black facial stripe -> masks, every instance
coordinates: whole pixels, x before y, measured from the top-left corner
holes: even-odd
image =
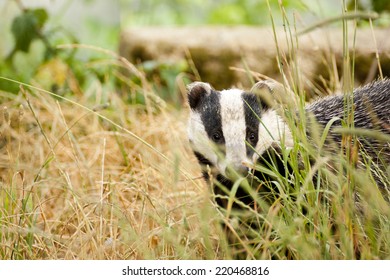
[[[221,105],[220,104],[220,94],[217,92],[212,90],[211,94],[210,94],[201,101],[203,103],[198,107],[200,108],[199,112],[200,112],[202,122],[205,128],[207,134],[210,139],[214,141],[216,133],[220,136],[217,142],[219,144],[224,144],[225,141],[222,130]]]
[[[207,171],[204,167],[208,165],[211,167],[214,165],[200,153],[195,151],[194,150],[194,155],[195,155],[199,163],[202,167],[202,172],[203,178],[207,181],[209,179],[209,175]]]
[[[199,163],[202,165],[206,165],[213,166],[213,164],[200,153],[195,151],[194,153],[196,157],[197,158]]]
[[[245,123],[246,127],[246,141],[251,145],[247,145],[246,149],[247,155],[250,159],[254,153],[254,149],[256,145],[258,140],[259,124],[259,120],[261,113],[259,101],[255,95],[250,93],[242,93],[242,97],[244,104]],[[251,136],[255,136],[252,139]]]

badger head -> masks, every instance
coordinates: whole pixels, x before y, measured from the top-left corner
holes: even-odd
[[[263,152],[275,145],[279,145],[286,131],[286,126],[275,110],[271,109],[255,91],[267,84],[262,82],[255,85],[249,93],[239,89],[233,89],[218,91],[214,90],[208,83],[196,82],[188,85],[188,101],[191,108],[188,129],[188,136],[193,149],[201,165],[210,167],[212,172],[230,178],[233,170],[245,175],[248,171],[248,167],[252,166]],[[271,93],[273,88],[267,88]]]

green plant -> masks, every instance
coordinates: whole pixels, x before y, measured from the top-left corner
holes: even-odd
[[[234,195],[235,190],[225,190],[229,206],[236,202],[243,209],[222,209],[221,218],[227,226],[230,238],[233,242],[232,250],[236,256],[251,259],[388,259],[390,255],[390,219],[389,191],[379,188],[373,180],[374,174],[380,169],[368,160],[364,169],[356,168],[356,138],[363,132],[353,127],[353,108],[347,99],[345,103],[345,115],[342,128],[338,132],[344,134],[340,150],[330,151],[325,143],[330,124],[323,130],[304,121],[311,118],[305,114],[304,93],[301,89],[302,80],[296,53],[297,35],[290,31],[296,27],[290,22],[281,4],[280,10],[284,17],[286,37],[289,38],[289,61],[284,60],[285,54],[279,52],[280,71],[285,75],[284,86],[294,91],[297,100],[291,104],[299,104],[285,107],[280,111],[292,130],[295,146],[290,150],[284,148],[282,143],[281,154],[270,154],[267,163],[253,167],[274,179],[265,182],[260,178],[241,178],[234,186],[243,188],[254,201],[254,205],[242,204]],[[346,17],[342,16],[344,32],[343,92],[351,93],[353,81],[354,54],[348,47]],[[369,136],[386,143],[390,141],[389,135],[370,132]],[[382,171],[385,175],[383,183],[387,186],[390,176],[388,169]],[[281,172],[277,162],[283,162],[287,173]],[[308,141],[308,130],[312,141]],[[273,13],[270,6],[271,18]],[[273,26],[276,40],[276,31]]]
[[[186,126],[187,112],[167,105],[160,98],[160,85],[166,83],[169,88],[174,88],[173,80],[186,65],[171,69],[167,65],[147,64],[138,68],[115,53],[96,47],[79,45],[61,45],[52,58],[38,68],[43,77],[57,67],[67,69],[57,73],[75,73],[69,81],[83,86],[74,88],[74,94],[50,85],[41,86],[43,79],[20,78],[17,74],[12,79],[1,77],[1,83],[5,82],[15,90],[1,90],[0,129],[0,259],[231,259],[238,249],[246,258],[347,259],[388,259],[390,254],[390,206],[371,186],[370,167],[366,173],[356,169],[346,154],[320,154],[318,150],[327,131],[317,137],[313,146],[305,139],[305,123],[294,124],[295,119],[285,110],[285,116],[293,129],[296,145],[293,149],[282,154],[284,161],[290,163],[295,172],[294,180],[277,172],[274,166],[258,166],[262,171],[274,174],[279,190],[268,194],[276,198],[272,204],[254,192],[248,181],[242,183],[262,211],[244,205],[245,211],[221,211],[211,202],[209,190],[201,178],[201,173],[186,138]],[[304,106],[303,78],[295,52],[300,38],[295,36],[295,27],[281,4],[278,13],[270,6],[270,16],[282,13],[290,46],[288,57],[279,51],[278,66],[285,77],[284,84],[295,92],[301,112]],[[344,80],[353,80],[354,55],[345,49]],[[222,220],[228,225],[237,241],[237,247],[229,247],[220,226]],[[116,89],[122,87],[123,93],[134,94],[141,98],[144,105],[140,106],[140,102],[129,102]],[[95,58],[79,61],[76,54],[82,51]],[[45,46],[36,39],[41,46],[30,45],[31,56],[38,47],[44,55]],[[361,204],[355,204],[353,189],[361,193]],[[152,74],[165,71],[166,79],[161,81]],[[357,135],[362,132],[347,126],[343,129]],[[325,166],[330,162],[334,162],[336,173]],[[353,153],[353,145],[346,139],[346,143]],[[231,202],[236,198],[229,192],[228,198]],[[387,135],[372,135],[379,138]]]
[[[20,12],[12,19],[12,23],[10,29],[14,43],[12,49],[0,63],[0,75],[11,78],[17,79],[24,82],[35,84],[63,95],[77,95],[90,86],[93,81],[100,80],[113,87],[116,82],[115,77],[107,74],[112,72],[112,63],[106,63],[105,56],[98,52],[90,53],[79,51],[78,48],[64,48],[59,46],[66,44],[71,45],[79,44],[78,38],[62,26],[50,24],[51,14],[43,8],[27,8],[19,1],[14,1],[19,8]],[[3,80],[0,83],[0,89],[9,92],[16,94],[19,90],[18,86]],[[109,33],[115,34],[117,32],[106,32],[101,28],[100,33],[104,34]]]

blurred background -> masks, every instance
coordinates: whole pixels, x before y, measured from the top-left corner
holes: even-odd
[[[144,27],[196,27],[241,26],[264,27],[272,30],[271,14],[275,28],[284,27],[283,14],[290,20],[290,24],[296,28],[301,29],[329,17],[341,14],[343,5],[353,11],[356,7],[363,11],[376,11],[382,16],[374,22],[374,26],[385,27],[389,25],[390,2],[385,0],[352,0],[348,1],[332,0],[321,1],[295,0],[283,0],[283,11],[277,0],[228,0],[224,1],[184,0],[161,1],[157,0],[118,0],[114,1],[94,0],[0,0],[0,33],[2,37],[0,44],[0,75],[23,82],[29,83],[33,81],[43,87],[61,94],[83,93],[96,80],[101,81],[105,88],[114,91],[121,87],[121,80],[113,73],[114,64],[107,61],[107,53],[80,47],[71,47],[67,44],[83,44],[118,52],[122,31],[129,29],[134,30],[140,29],[139,33],[146,32]],[[154,84],[163,97],[169,99],[170,94],[175,91],[175,82],[182,73],[194,74],[186,59],[174,62],[158,61],[153,57],[144,60],[141,53],[139,59],[128,55],[130,62],[136,64],[153,79],[157,73],[159,84]],[[1,80],[0,89],[9,92],[18,92],[18,85]],[[142,102],[142,95],[135,93],[132,98],[137,102]],[[341,27],[342,21],[331,23],[332,27]],[[369,26],[368,22],[358,24]],[[57,47],[66,44],[64,48]]]

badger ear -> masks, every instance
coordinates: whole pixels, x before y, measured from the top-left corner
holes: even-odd
[[[255,94],[258,98],[262,106],[267,108],[271,107],[275,107],[277,104],[286,106],[294,105],[296,101],[295,99],[296,97],[294,93],[287,87],[280,83],[276,81],[271,79],[266,80],[257,82],[251,89],[251,93]]]
[[[253,85],[252,89],[251,87],[251,92],[266,90],[271,93],[272,93],[274,87],[276,82],[272,80],[265,80],[263,81],[259,81]]]
[[[187,86],[188,94],[188,101],[191,109],[195,109],[198,105],[200,101],[203,97],[208,95],[210,94],[212,89],[210,85],[208,83],[198,82],[193,82]]]
[[[259,103],[260,103],[262,110],[264,110],[272,106],[273,83],[267,80],[263,81],[260,81],[254,84],[251,89],[250,92],[254,94],[257,98]]]

